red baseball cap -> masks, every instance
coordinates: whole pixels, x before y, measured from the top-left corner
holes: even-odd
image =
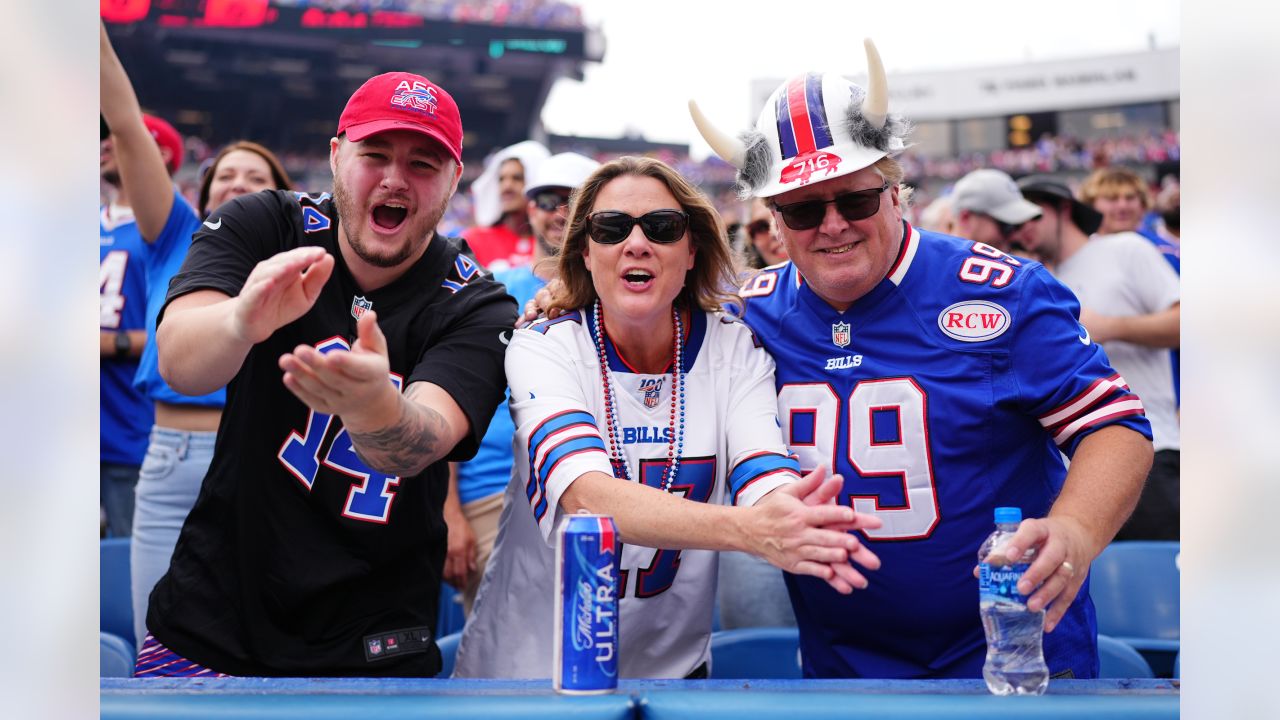
[[[352,95],[340,117],[337,135],[345,133],[348,140],[359,141],[377,133],[398,129],[418,132],[434,139],[443,145],[457,162],[461,162],[462,139],[463,135],[460,115],[455,101],[444,89],[422,76],[405,72],[394,72],[378,75],[368,80]]]
[[[146,127],[159,146],[170,150],[169,169],[170,174],[176,173],[183,161],[184,148],[182,137],[172,125],[163,119],[144,113],[143,120]]]

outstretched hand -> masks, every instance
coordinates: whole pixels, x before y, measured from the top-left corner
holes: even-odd
[[[338,350],[323,353],[310,345],[299,345],[291,352],[281,356],[279,366],[284,372],[284,385],[314,411],[342,417],[345,426],[353,432],[386,425],[397,420],[399,395],[389,380],[389,362],[386,338],[378,326],[375,312],[368,309],[357,322],[357,337],[349,352]]]
[[[263,341],[278,329],[302,316],[313,306],[323,286],[330,276],[334,267],[334,258],[321,247],[306,246],[279,253],[258,263],[251,272],[237,297],[232,319],[234,336],[253,345]]]
[[[795,483],[778,488],[756,504],[757,517],[753,518],[753,539],[757,545],[751,551],[783,570],[797,574],[806,574],[821,578],[843,595],[867,587],[868,580],[849,563],[850,559],[869,571],[880,568],[879,558],[848,530],[880,528],[882,522],[875,516],[856,513],[852,508],[832,503],[844,483],[840,475],[826,478],[826,467],[819,467]]]

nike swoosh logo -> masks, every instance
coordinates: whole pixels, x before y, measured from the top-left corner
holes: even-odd
[[[220,217],[216,223],[213,223],[206,220],[203,224],[211,230],[216,230],[220,229],[222,221]]]
[[[1091,341],[1088,329],[1084,328],[1085,331],[1083,335],[1078,337],[1081,343],[1086,346],[1091,344]]]
[[[509,344],[512,338],[512,331],[499,332],[499,339],[501,343],[505,346]]]

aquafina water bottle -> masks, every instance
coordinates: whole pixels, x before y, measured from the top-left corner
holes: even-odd
[[[1027,597],[1018,591],[1017,585],[1034,558],[1034,549],[1028,549],[1020,559],[1009,561],[1005,554],[1005,546],[1015,533],[1022,519],[1020,507],[1001,507],[994,510],[996,529],[983,543],[978,553],[979,569],[980,611],[987,641],[987,650],[983,676],[990,691],[997,695],[1019,694],[1036,695],[1044,693],[1048,684],[1048,669],[1044,659],[1042,645],[1044,611],[1032,612],[1026,607]]]

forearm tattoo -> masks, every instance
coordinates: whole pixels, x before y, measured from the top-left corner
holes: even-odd
[[[449,429],[444,417],[431,408],[406,397],[402,399],[400,420],[393,425],[380,430],[365,432],[348,431],[357,454],[365,463],[383,473],[404,477],[416,475],[447,452],[449,448],[444,447]]]

